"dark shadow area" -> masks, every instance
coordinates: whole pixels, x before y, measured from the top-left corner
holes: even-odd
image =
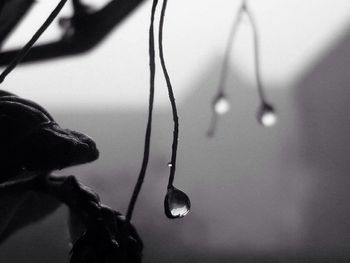
[[[348,261],[350,260],[350,200],[349,196],[350,180],[350,164],[349,160],[350,152],[350,103],[350,76],[349,72],[350,64],[350,35],[348,30],[338,43],[331,48],[329,52],[319,59],[311,69],[303,75],[295,91],[295,105],[298,110],[298,124],[302,142],[300,150],[300,161],[305,163],[309,170],[308,178],[310,186],[309,196],[305,205],[306,217],[307,217],[305,250],[316,255],[323,255],[334,262],[331,258],[336,256]]]
[[[69,262],[69,234],[67,228],[67,211],[62,207],[57,211],[38,223],[30,225],[13,234],[10,238],[0,245],[0,261],[3,262],[33,263],[31,262],[44,263],[48,262],[57,263]]]

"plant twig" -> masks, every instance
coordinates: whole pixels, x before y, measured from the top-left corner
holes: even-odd
[[[163,3],[160,17],[159,28],[159,54],[162,68],[167,85],[169,98],[171,104],[172,110],[174,127],[173,134],[172,151],[171,155],[170,176],[169,174],[168,188],[172,187],[175,175],[176,167],[176,161],[178,144],[179,130],[179,121],[176,104],[175,98],[169,74],[167,70],[164,57],[163,46],[163,29],[165,13],[167,5],[167,0],[163,0]]]
[[[30,50],[31,48],[39,38],[49,26],[57,16],[64,6],[67,1],[68,0],[61,0],[52,12],[41,26],[27,43],[20,51],[16,56],[0,75],[0,84],[3,82],[6,77],[18,64],[26,55]]]
[[[146,130],[144,146],[144,151],[141,169],[139,173],[138,179],[133,191],[133,193],[129,203],[126,215],[126,222],[131,220],[134,208],[144,180],[148,163],[149,158],[151,137],[152,121],[153,107],[154,97],[155,75],[155,58],[154,35],[154,21],[155,13],[158,1],[159,0],[154,0],[152,5],[151,18],[149,32],[149,55],[150,77],[150,86],[149,101],[148,120]]]
[[[99,10],[91,13],[87,13],[79,17],[72,17],[74,32],[72,35],[61,40],[46,44],[37,45],[33,47],[28,55],[23,58],[20,62],[25,63],[45,60],[82,54],[91,50],[100,44],[114,28],[145,0],[111,0],[106,6]],[[0,66],[8,64],[19,50],[11,50],[0,53]]]

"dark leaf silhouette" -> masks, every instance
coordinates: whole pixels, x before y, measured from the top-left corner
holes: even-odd
[[[0,157],[2,168],[2,172],[0,176],[0,181],[5,181],[21,173],[23,167],[27,170],[40,173],[40,171],[50,171],[63,168],[74,165],[93,161],[97,159],[99,154],[95,142],[89,137],[81,133],[67,129],[61,128],[47,111],[35,102],[15,96],[6,92],[0,92],[0,125],[3,129],[0,129]]]
[[[72,251],[71,263],[108,263],[123,262],[136,263],[141,262],[143,244],[134,227],[130,223],[126,221],[124,216],[110,208],[102,205],[99,209],[100,213],[100,217],[95,221],[90,221],[80,238],[75,241]],[[71,220],[71,233],[76,233],[82,230],[82,224],[78,222],[73,214],[73,220]]]

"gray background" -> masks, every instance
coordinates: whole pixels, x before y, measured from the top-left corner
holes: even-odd
[[[345,32],[342,38],[317,59],[287,88],[279,88],[279,84],[269,85],[268,98],[277,108],[279,121],[275,127],[268,129],[259,126],[255,119],[255,113],[259,104],[254,85],[241,76],[233,65],[228,83],[228,93],[231,103],[231,111],[221,119],[215,138],[209,139],[205,136],[211,114],[210,104],[217,85],[222,57],[211,54],[207,55],[207,61],[198,68],[198,77],[188,85],[187,97],[178,103],[181,124],[178,164],[175,185],[191,196],[192,208],[190,214],[182,220],[167,220],[163,213],[163,200],[166,188],[168,169],[166,165],[170,157],[172,127],[170,107],[165,106],[166,101],[155,108],[151,155],[147,177],[135,212],[133,221],[145,243],[145,262],[231,262],[235,259],[239,262],[348,262],[350,258],[350,202],[348,191],[350,184],[348,157],[350,152],[350,123],[349,56],[350,36]],[[120,108],[114,109],[110,107],[65,109],[64,105],[49,109],[61,125],[87,133],[95,139],[101,152],[100,159],[94,163],[59,172],[65,174],[76,174],[79,179],[99,192],[103,203],[124,212],[141,164],[144,131],[146,122],[146,104],[140,107]],[[0,262],[66,262],[68,254],[68,236],[65,224],[67,212],[64,207],[41,223],[20,231],[0,247]],[[157,86],[158,91],[166,86]],[[80,94],[77,99],[85,98]]]

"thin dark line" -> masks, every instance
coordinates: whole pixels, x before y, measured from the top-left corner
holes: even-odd
[[[144,180],[147,168],[149,158],[151,137],[152,119],[153,107],[154,97],[155,75],[155,60],[154,27],[154,18],[158,0],[154,0],[152,7],[150,24],[149,33],[149,55],[150,77],[150,88],[149,99],[148,120],[146,129],[144,147],[144,151],[141,169],[129,203],[126,216],[126,221],[128,222],[131,220],[134,208]]]
[[[258,94],[260,98],[262,104],[266,104],[266,98],[261,78],[261,72],[260,51],[260,46],[259,48],[260,43],[257,25],[254,17],[250,10],[249,10],[245,1],[244,0],[243,6],[244,4],[244,10],[248,17],[250,22],[253,34],[254,55],[254,60],[255,74],[258,92]]]
[[[241,16],[244,10],[243,9],[244,5],[242,4],[237,13],[236,18],[233,23],[231,27],[230,33],[228,38],[224,55],[224,58],[221,70],[218,91],[218,95],[222,94],[223,96],[223,92],[225,88],[225,83],[229,66],[228,65],[231,54],[233,42],[238,29],[239,24],[241,19]]]
[[[207,132],[207,136],[209,137],[213,137],[215,132],[217,128],[218,117],[219,117],[215,110],[215,103],[218,97],[225,97],[225,85],[228,73],[229,66],[229,62],[231,55],[233,42],[235,38],[240,22],[242,14],[244,11],[245,3],[244,1],[237,12],[236,17],[232,24],[227,42],[225,50],[224,55],[223,63],[222,63],[220,76],[217,93],[212,104],[212,116],[208,131]]]
[[[68,0],[61,0],[52,12],[41,26],[27,43],[19,52],[11,62],[0,75],[0,84],[3,82],[6,77],[18,64],[23,58],[27,55],[31,48],[39,38],[49,26],[61,11],[67,1]]]
[[[209,128],[206,135],[207,135],[207,137],[211,138],[213,137],[217,127],[218,115],[215,111],[214,109],[213,111],[210,123]]]
[[[176,160],[178,144],[179,130],[179,121],[176,104],[172,86],[168,72],[165,63],[163,49],[163,29],[165,13],[167,5],[167,0],[163,0],[163,3],[160,17],[159,28],[159,52],[160,60],[162,68],[167,85],[169,98],[171,105],[172,109],[173,121],[174,125],[172,146],[171,161],[172,166],[170,168],[170,173],[169,177],[168,188],[172,187],[174,179],[176,167]]]

